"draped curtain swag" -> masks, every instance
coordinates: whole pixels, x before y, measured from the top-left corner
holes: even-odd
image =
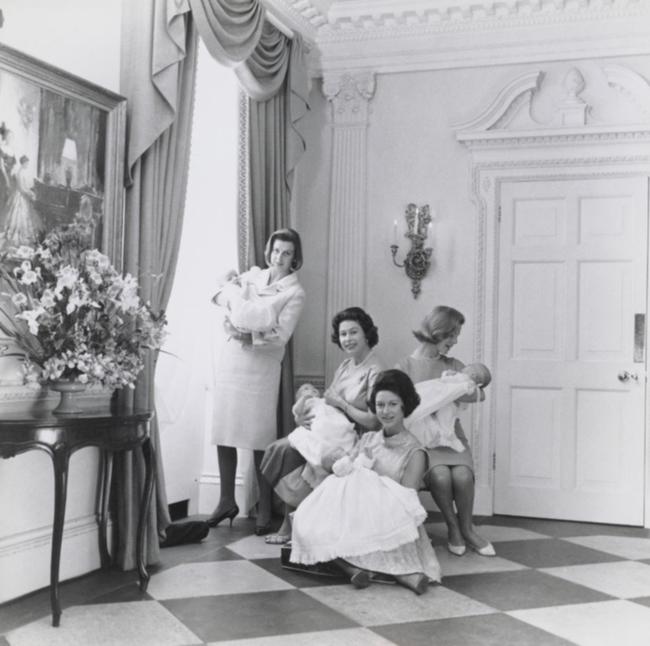
[[[139,278],[143,298],[150,301],[154,310],[164,309],[169,301],[180,241],[187,178],[198,32],[212,56],[225,65],[234,67],[249,96],[255,124],[250,126],[251,221],[249,228],[263,242],[274,228],[289,226],[289,204],[293,170],[306,145],[298,124],[308,109],[308,87],[304,47],[299,37],[291,41],[265,20],[265,11],[259,0],[141,0],[129,4],[123,15],[121,90],[128,100],[126,228],[125,233],[125,269]],[[121,513],[118,519],[118,561],[124,569],[133,568],[137,503],[144,476],[141,460],[133,456],[115,462]],[[158,449],[156,498],[149,520],[148,563],[158,561],[158,539],[170,522]],[[122,406],[153,407],[154,358],[143,372],[132,397],[122,394]],[[158,448],[159,436],[154,416],[151,441]],[[290,371],[287,396],[292,397],[293,385]],[[256,263],[264,263],[257,244]]]
[[[200,35],[211,55],[221,64],[231,67],[236,65],[247,59],[253,51],[260,37],[264,23],[265,10],[259,0],[189,0],[189,4]]]

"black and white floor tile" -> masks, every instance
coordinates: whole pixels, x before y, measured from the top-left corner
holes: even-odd
[[[279,546],[268,546],[261,537],[252,536],[252,521],[238,518],[233,527],[215,528],[203,543],[162,550],[162,564],[153,569],[147,594],[140,594],[133,573],[97,572],[60,586],[64,610],[60,627],[51,627],[47,589],[0,606],[0,646],[193,646],[197,645],[280,646],[426,646],[557,646],[571,644],[586,646],[648,646],[650,642],[650,531],[635,528],[499,517],[482,520],[481,533],[494,543],[498,557],[486,558],[470,552],[459,558],[446,552],[444,525],[434,517],[427,527],[442,566],[443,582],[419,597],[396,585],[377,583],[358,591],[340,578],[313,575],[281,568]]]

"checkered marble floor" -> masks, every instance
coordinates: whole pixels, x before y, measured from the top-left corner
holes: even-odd
[[[306,574],[281,568],[279,547],[266,545],[263,538],[252,535],[252,521],[238,518],[232,527],[214,528],[203,543],[162,550],[162,564],[153,569],[147,594],[140,594],[133,573],[97,572],[60,586],[64,609],[60,628],[51,628],[47,589],[0,607],[0,646],[193,646],[197,645],[280,646],[417,646],[421,645],[450,646],[555,646],[574,644],[586,646],[648,646],[650,642],[650,531],[636,528],[500,517],[481,519],[481,533],[494,543],[498,557],[486,558],[470,552],[459,558],[446,552],[444,525],[433,515],[427,527],[442,566],[443,582],[420,597],[396,585],[376,583],[364,590],[357,590],[341,579]]]

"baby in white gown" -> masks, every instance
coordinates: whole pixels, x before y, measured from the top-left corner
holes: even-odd
[[[405,425],[414,436],[427,448],[448,447],[458,452],[463,452],[466,448],[455,433],[455,423],[463,404],[455,402],[460,397],[476,393],[477,399],[480,395],[478,390],[490,384],[491,374],[486,365],[479,363],[471,363],[459,372],[451,370],[443,372],[440,378],[428,380],[416,384],[416,389],[421,399],[421,403],[405,421]]]
[[[219,304],[224,306],[228,309],[227,317],[231,325],[240,332],[251,334],[253,344],[262,339],[264,334],[273,330],[278,325],[276,313],[269,300],[259,297],[255,282],[262,270],[254,265],[249,271],[239,275],[233,275],[230,279],[221,289],[219,293]]]
[[[296,393],[296,402],[292,409],[295,418],[308,413],[314,414],[310,430],[300,425],[290,433],[287,438],[291,446],[297,450],[307,461],[307,470],[301,475],[308,480],[315,477],[321,480],[330,472],[323,469],[323,457],[338,448],[347,453],[353,448],[357,438],[353,423],[337,408],[327,404],[320,394],[317,388],[311,384],[303,384]]]

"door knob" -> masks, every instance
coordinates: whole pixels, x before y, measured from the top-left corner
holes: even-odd
[[[631,373],[625,370],[618,373],[618,380],[623,383],[625,383],[631,380],[638,382],[638,375],[635,373]]]

